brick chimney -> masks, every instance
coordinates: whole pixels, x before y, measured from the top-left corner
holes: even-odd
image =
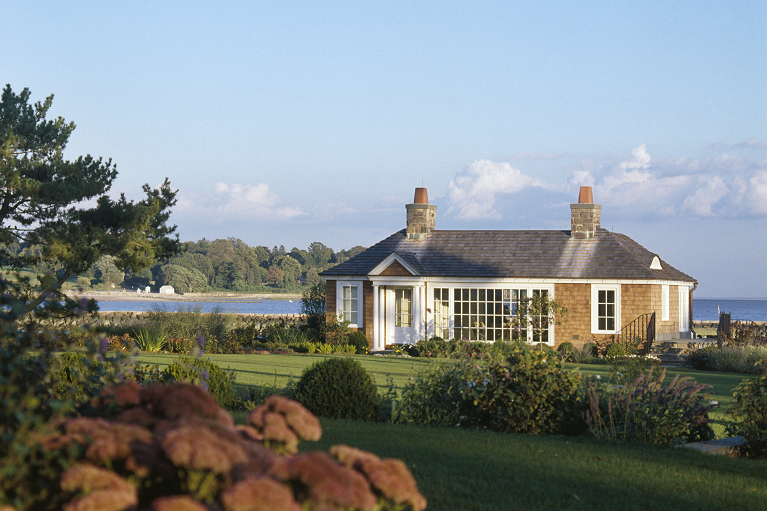
[[[571,204],[571,237],[577,239],[590,239],[594,237],[596,229],[600,227],[601,219],[601,205],[593,204],[593,194],[591,186],[581,186],[579,196],[579,204]]]
[[[407,216],[406,233],[407,239],[422,240],[427,239],[429,232],[435,228],[437,206],[428,204],[428,196],[426,188],[415,188],[414,204],[406,204]]]

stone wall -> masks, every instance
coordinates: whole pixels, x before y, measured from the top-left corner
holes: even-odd
[[[105,326],[130,328],[143,326],[145,322],[144,317],[147,313],[141,312],[99,312],[96,320],[90,316],[83,316],[68,320],[57,320],[52,322],[53,326],[70,328],[80,326],[89,326],[97,322]],[[223,314],[229,318],[232,328],[245,327],[254,325],[260,330],[272,325],[276,325],[286,328],[294,326],[302,326],[307,324],[307,319],[305,315],[297,314]]]

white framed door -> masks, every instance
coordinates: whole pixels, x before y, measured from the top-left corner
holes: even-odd
[[[386,289],[386,332],[387,344],[411,344],[414,342],[413,327],[413,291],[412,287],[394,287]]]

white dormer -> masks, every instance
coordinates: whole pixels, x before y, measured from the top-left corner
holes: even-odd
[[[657,270],[661,270],[663,269],[659,258],[657,255],[655,255],[650,266],[650,269]]]

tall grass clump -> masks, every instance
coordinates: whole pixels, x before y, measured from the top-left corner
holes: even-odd
[[[708,400],[708,394],[700,392],[709,385],[698,384],[689,378],[680,378],[678,374],[667,386],[663,384],[666,374],[665,367],[656,377],[651,369],[646,375],[641,374],[633,381],[612,387],[588,384],[589,408],[584,415],[590,432],[594,437],[615,440],[637,440],[650,443],[670,445],[712,439],[714,431],[710,428],[708,413],[714,405],[703,403]]]
[[[201,313],[201,306],[181,306],[175,312],[169,311],[162,306],[157,306],[146,314],[147,330],[165,335],[169,338],[184,339],[193,339],[200,336],[206,339],[219,339],[224,337],[228,328],[228,318],[218,307],[211,313]]]
[[[767,365],[762,364],[762,361],[767,361],[767,346],[752,346],[734,347],[726,346],[719,349],[714,349],[707,352],[708,361],[707,362],[708,367],[712,370],[723,372],[732,372],[746,374],[758,374],[762,373],[767,369]]]
[[[159,331],[142,329],[135,333],[135,344],[138,349],[143,352],[159,352],[165,347],[166,343],[167,335]]]

